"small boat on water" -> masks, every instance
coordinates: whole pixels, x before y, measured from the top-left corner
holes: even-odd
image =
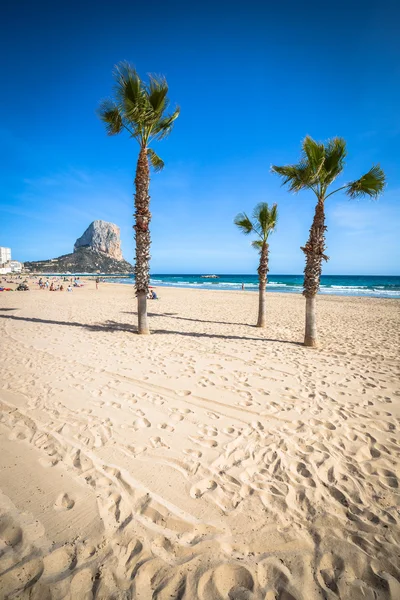
[[[202,275],[201,278],[214,279],[216,279],[220,277],[214,274],[211,275]]]

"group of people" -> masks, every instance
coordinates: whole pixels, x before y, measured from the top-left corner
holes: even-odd
[[[52,280],[51,282],[47,278],[45,282],[42,278],[39,279],[38,284],[41,290],[49,289],[49,291],[63,291],[66,289],[67,292],[72,292],[74,287],[80,287],[84,284],[77,283],[79,278],[75,277],[74,280],[71,278],[69,282],[65,276],[62,281],[58,283],[59,280]],[[68,285],[64,286],[63,282],[68,283]],[[74,283],[72,287],[72,282]]]
[[[158,297],[155,291],[154,290],[150,290],[147,295],[147,299],[158,299]]]

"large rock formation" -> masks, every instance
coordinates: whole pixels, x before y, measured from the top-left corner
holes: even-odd
[[[74,251],[82,247],[90,248],[93,250],[104,253],[116,260],[123,260],[120,244],[120,228],[115,224],[99,220],[94,220],[89,226],[80,238],[77,239],[74,246]]]
[[[133,266],[123,259],[120,244],[120,228],[114,224],[98,220],[92,223],[75,243],[73,253],[44,261],[24,262],[25,269],[31,272],[52,273],[101,273],[108,274],[133,273]]]

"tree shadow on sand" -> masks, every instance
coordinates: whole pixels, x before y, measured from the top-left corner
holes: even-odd
[[[197,319],[179,316],[177,313],[148,313],[148,316],[153,317],[166,317],[185,321],[205,323],[225,325],[240,326],[253,327],[257,326],[247,323],[230,322],[220,321],[207,320]],[[122,314],[129,314],[137,317],[137,312],[133,311],[122,311]]]
[[[11,315],[0,315],[0,319],[9,319],[13,320],[54,325],[59,325],[71,327],[79,327],[89,331],[100,332],[122,332],[137,333],[137,326],[127,323],[122,323],[115,321],[109,320],[101,324],[87,324],[71,321],[60,321],[44,319],[32,317],[22,317]],[[187,337],[209,338],[212,339],[240,340],[262,342],[273,342],[284,343],[299,346],[304,345],[300,342],[262,337],[250,337],[239,335],[228,335],[199,332],[188,332],[159,329],[154,329],[151,334],[175,335]]]

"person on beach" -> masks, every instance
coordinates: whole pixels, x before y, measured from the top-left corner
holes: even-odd
[[[73,290],[71,284],[69,284],[67,290],[68,292],[72,292]]]
[[[100,281],[98,277],[96,279],[96,290],[98,290],[99,282]]]
[[[59,289],[60,291],[64,291],[64,287],[61,283],[61,285]]]
[[[242,283],[241,286],[242,291],[246,290],[245,289],[244,283]]]

